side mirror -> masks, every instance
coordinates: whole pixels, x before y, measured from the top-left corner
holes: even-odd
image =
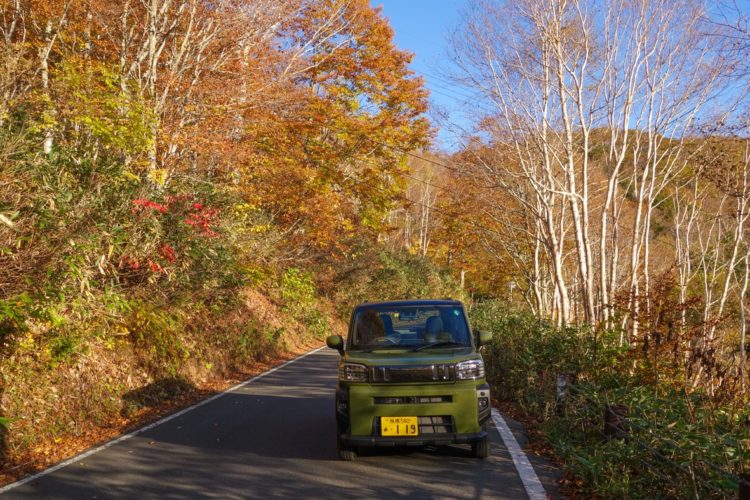
[[[478,330],[476,333],[477,341],[477,347],[487,344],[491,342],[493,336],[491,332],[486,331],[482,330]]]
[[[326,343],[329,348],[338,350],[341,355],[343,355],[344,349],[344,341],[341,335],[333,335],[326,338]]]

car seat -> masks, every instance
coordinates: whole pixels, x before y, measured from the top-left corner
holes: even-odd
[[[452,339],[450,332],[444,331],[444,327],[442,319],[438,316],[431,316],[426,320],[424,335],[423,335],[425,342],[451,341]]]
[[[386,313],[381,313],[380,318],[383,324],[385,336],[392,336],[394,332],[392,319],[390,315]]]

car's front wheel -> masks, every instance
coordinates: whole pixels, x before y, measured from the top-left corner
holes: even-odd
[[[485,436],[484,438],[471,444],[472,450],[472,456],[479,459],[483,459],[487,458],[490,454],[490,443],[489,436]]]
[[[346,461],[354,461],[357,457],[357,448],[349,445],[343,442],[341,438],[341,434],[340,430],[337,425],[337,448],[340,459]]]

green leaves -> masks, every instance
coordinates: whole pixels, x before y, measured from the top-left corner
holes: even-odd
[[[106,64],[69,57],[61,61],[55,72],[55,89],[62,100],[58,102],[61,124],[68,124],[64,131],[63,141],[75,143],[89,135],[104,148],[113,149],[115,153],[135,155],[147,151],[153,139],[150,132],[152,122],[156,119],[144,101],[140,98],[134,83],[126,80],[117,69]]]
[[[736,475],[750,466],[750,429],[747,425],[750,409],[739,401],[710,397],[699,392],[687,392],[683,387],[665,382],[656,383],[641,372],[648,369],[634,364],[631,351],[618,347],[618,336],[613,332],[600,333],[595,350],[590,333],[573,329],[558,329],[529,315],[508,310],[501,302],[489,301],[476,304],[471,312],[474,327],[491,330],[495,335],[485,354],[487,370],[500,397],[517,403],[527,416],[537,422],[572,476],[578,478],[580,495],[608,498],[657,498],[716,497],[720,491],[731,497],[736,491]],[[627,406],[627,436],[623,439],[605,439],[603,414],[605,406],[614,404]],[[575,382],[569,387],[563,408],[558,406],[556,395],[556,375],[574,375]]]
[[[283,272],[281,279],[281,295],[287,307],[293,309],[303,308],[311,305],[315,300],[315,286],[311,274],[303,271],[297,268],[289,268]]]

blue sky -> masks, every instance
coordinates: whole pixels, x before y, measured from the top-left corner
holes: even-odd
[[[462,101],[466,100],[467,90],[456,86],[446,79],[445,73],[451,70],[450,60],[447,56],[447,49],[449,45],[449,35],[460,23],[461,11],[466,8],[469,0],[370,0],[373,6],[382,6],[384,17],[388,18],[395,32],[395,42],[398,47],[409,51],[415,54],[411,67],[417,74],[425,78],[427,87],[431,92],[432,118],[434,122],[444,122],[436,116],[441,112],[447,115],[447,119],[460,127],[467,128],[469,122],[462,111],[467,107]],[[441,149],[452,150],[457,149],[456,133],[443,127],[438,136],[436,146]]]

